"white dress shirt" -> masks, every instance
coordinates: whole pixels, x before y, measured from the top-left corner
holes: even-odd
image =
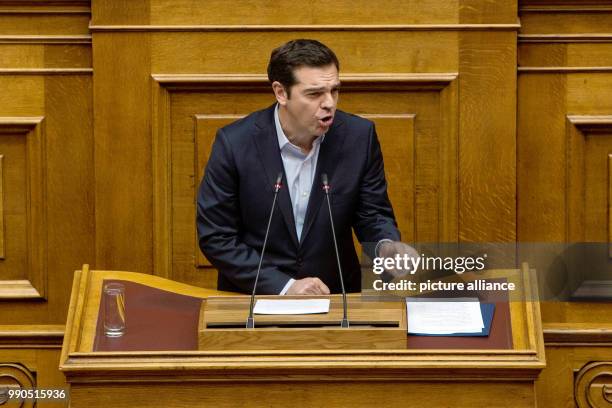
[[[291,143],[286,136],[280,123],[277,103],[274,113],[274,117],[279,146],[286,177],[286,185],[290,195],[298,240],[300,239],[302,231],[311,190],[313,186],[320,146],[324,139],[325,135],[319,137],[314,140],[311,151],[306,154],[302,152],[301,148]],[[284,295],[295,280],[290,279],[279,295]]]
[[[303,153],[299,147],[291,143],[286,136],[283,130],[280,122],[278,113],[279,105],[277,104],[274,111],[274,117],[277,136],[282,160],[286,177],[286,184],[290,195],[298,240],[300,239],[305,219],[306,212],[311,190],[313,186],[320,146],[325,137],[325,134],[315,139],[312,148],[308,154]],[[291,278],[284,287],[279,295],[284,295],[296,279]],[[378,256],[379,249],[382,243],[387,241],[392,242],[390,239],[382,239],[377,244],[375,250],[375,256]]]

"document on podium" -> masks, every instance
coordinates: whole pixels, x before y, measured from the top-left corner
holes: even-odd
[[[479,300],[476,298],[406,298],[408,334],[433,335],[445,335],[468,334],[480,332],[485,328]]]
[[[329,312],[330,303],[330,299],[258,299],[254,308],[254,314],[281,315],[316,314],[326,313]]]

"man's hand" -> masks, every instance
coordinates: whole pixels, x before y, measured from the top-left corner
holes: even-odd
[[[412,258],[416,261],[420,256],[414,248],[400,241],[386,241],[381,244],[377,255],[382,258],[394,258],[398,255],[403,259],[406,254],[408,258]],[[394,267],[390,269],[385,270],[394,277],[401,277],[413,271],[405,269],[398,269]],[[412,266],[412,263],[408,264]]]
[[[285,294],[288,295],[326,295],[330,294],[330,290],[319,278],[313,277],[310,277],[297,280],[290,286]]]

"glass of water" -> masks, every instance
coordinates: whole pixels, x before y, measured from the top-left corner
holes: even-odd
[[[104,289],[103,292],[105,304],[104,327],[104,332],[107,337],[120,337],[125,334],[126,326],[125,303],[125,288],[123,284],[119,283],[109,283],[104,285]]]

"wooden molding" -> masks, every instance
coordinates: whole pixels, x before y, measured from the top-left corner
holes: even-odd
[[[342,91],[371,90],[373,86],[375,90],[418,90],[435,89],[440,90],[446,87],[450,83],[458,78],[458,73],[356,73],[352,74],[341,74]],[[269,88],[268,76],[260,74],[153,74],[152,77],[156,83],[171,91],[180,90],[228,90],[255,90],[259,91]]]
[[[607,43],[612,42],[612,34],[608,33],[590,33],[588,34],[518,34],[518,43]]]
[[[504,24],[409,24],[403,25],[399,24],[363,25],[359,24],[345,25],[233,25],[89,25],[90,32],[148,32],[152,31],[175,32],[243,32],[247,31],[254,32],[290,32],[313,31],[317,32],[324,31],[517,31],[521,27],[519,22]]]
[[[171,91],[230,92],[269,92],[268,76],[256,74],[153,74],[153,97],[152,112],[154,208],[154,275],[172,279],[172,215],[171,162],[170,95]],[[365,91],[372,92],[441,91],[441,110],[451,116],[443,124],[441,133],[449,138],[441,143],[444,156],[450,159],[443,161],[441,182],[447,188],[441,189],[444,193],[440,196],[441,224],[445,224],[440,232],[442,239],[453,243],[458,237],[458,198],[457,175],[458,158],[457,115],[458,92],[456,83],[458,73],[398,73],[394,74],[362,73],[340,74],[343,92]],[[194,264],[198,264],[197,257]]]
[[[566,120],[566,204],[567,208],[566,221],[566,237],[571,242],[584,242],[584,204],[582,192],[584,188],[584,162],[585,134],[607,134],[612,133],[612,115],[567,115]]]
[[[61,348],[64,335],[64,325],[0,325],[0,348],[29,348],[33,347],[40,348]]]
[[[568,115],[567,120],[574,126],[582,132],[587,133],[612,133],[612,115]]]
[[[543,330],[546,346],[578,346],[582,345],[592,347],[598,345],[612,345],[612,324],[574,323],[549,323],[544,325]]]
[[[585,280],[580,285],[571,295],[570,299],[580,301],[607,301],[612,300],[612,280]],[[610,217],[608,217],[608,222],[610,222]]]
[[[41,298],[41,295],[38,291],[29,280],[2,280],[0,283],[0,299],[34,299]]]
[[[526,74],[529,73],[564,73],[568,74],[575,73],[608,73],[612,72],[612,66],[592,67],[563,67],[559,66],[545,67],[523,67],[525,66],[517,68],[518,73]]]
[[[47,269],[46,190],[46,179],[45,175],[46,161],[46,149],[43,117],[0,117],[0,136],[7,134],[22,134],[25,138],[26,158],[26,200],[29,204],[26,209],[27,270],[23,271],[25,280],[10,280],[0,281],[0,299],[37,299],[44,298],[46,294],[47,278]],[[5,257],[11,255],[5,253]]]
[[[522,1],[518,9],[519,14],[530,13],[575,13],[598,12],[598,13],[612,11],[612,2],[608,1],[585,1],[576,0],[572,1]]]
[[[93,68],[5,68],[0,70],[0,75],[93,75]]]
[[[91,35],[75,35],[69,36],[47,35],[0,35],[0,44],[91,44],[92,40]]]

